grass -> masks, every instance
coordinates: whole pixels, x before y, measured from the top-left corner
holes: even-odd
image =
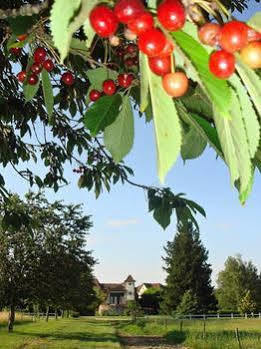
[[[137,324],[130,323],[120,323],[118,326],[118,332],[122,335],[153,335],[164,336],[170,344],[182,344],[194,349],[239,349],[239,345],[236,338],[235,329],[238,328],[240,337],[241,344],[243,349],[261,349],[261,319],[215,320],[206,320],[206,333],[203,339],[203,320],[183,320],[182,332],[180,329],[180,321],[176,320],[168,320],[167,323],[162,319],[155,318],[144,322],[142,319],[138,320]]]
[[[120,345],[117,337],[115,333],[115,329],[110,321],[98,321],[82,318],[77,319],[60,319],[57,321],[51,318],[47,324],[44,320],[34,322],[23,320],[16,323],[13,333],[9,334],[6,331],[6,323],[2,321],[0,328],[0,349],[75,349],[102,348],[119,349]]]

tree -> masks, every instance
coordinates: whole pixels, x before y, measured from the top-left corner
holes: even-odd
[[[137,319],[137,317],[143,315],[143,313],[140,304],[135,300],[131,300],[127,302],[127,305],[125,310],[125,314],[129,316],[131,316],[133,322],[134,320],[134,323]]]
[[[198,312],[199,308],[198,301],[197,297],[193,294],[191,290],[189,290],[184,293],[182,298],[181,301],[177,307],[175,312],[176,314],[181,315],[194,314]]]
[[[148,289],[142,294],[140,299],[139,302],[144,311],[146,311],[146,310],[151,313],[155,314],[159,313],[160,308],[160,304],[162,300],[162,289],[159,287],[152,287]]]
[[[261,288],[260,281],[258,274],[257,269],[251,261],[247,262],[242,260],[241,256],[239,255],[235,257],[228,257],[225,263],[225,268],[218,274],[216,296],[218,300],[219,309],[223,310],[236,312],[239,308],[239,304],[245,295],[248,290],[252,296],[254,301],[259,305],[260,303],[260,292]]]
[[[245,295],[240,301],[239,304],[238,309],[242,315],[247,313],[254,312],[256,309],[256,304],[253,299],[249,290],[248,290]]]
[[[188,224],[187,227],[178,227],[178,230],[172,242],[168,241],[165,250],[166,255],[163,259],[165,263],[164,269],[167,273],[166,282],[166,286],[164,287],[162,308],[164,312],[171,313],[176,310],[180,303],[181,303],[185,293],[189,291],[197,299],[198,305],[198,311],[203,312],[213,308],[215,305],[215,299],[213,295],[213,288],[211,285],[211,266],[207,263],[208,257],[208,253],[202,243],[198,232],[193,228],[192,224]]]
[[[65,8],[63,0],[8,0],[1,4],[0,13],[1,22],[0,39],[2,45],[0,53],[0,96],[1,112],[0,135],[0,164],[4,167],[8,165],[32,185],[36,183],[40,188],[51,187],[56,191],[67,182],[63,170],[66,162],[76,162],[75,172],[80,174],[79,187],[95,191],[97,198],[103,189],[108,190],[119,181],[145,189],[148,195],[149,210],[164,229],[169,225],[171,213],[175,212],[179,222],[193,221],[196,213],[205,214],[201,207],[181,195],[174,195],[169,188],[152,188],[134,183],[130,178],[134,171],[120,162],[131,149],[134,137],[133,114],[135,110],[149,122],[153,122],[155,128],[159,178],[162,182],[180,153],[184,160],[193,159],[202,154],[208,143],[229,168],[232,182],[239,191],[241,203],[245,201],[251,190],[255,168],[261,168],[259,120],[260,108],[260,81],[258,73],[246,66],[237,54],[238,65],[234,66],[234,57],[230,55],[232,66],[230,70],[236,72],[226,81],[216,77],[209,71],[208,60],[212,61],[211,49],[201,43],[197,34],[198,27],[214,18],[221,24],[230,18],[229,10],[236,8],[242,10],[248,5],[247,1],[205,1],[196,2],[184,1],[186,12],[181,4],[181,23],[186,25],[169,29],[160,15],[162,2],[156,10],[156,1],[150,0],[144,2],[153,15],[158,12],[159,20],[157,24],[156,36],[144,35],[153,38],[158,38],[157,47],[170,49],[168,53],[172,56],[171,48],[174,42],[177,68],[184,71],[188,77],[179,73],[190,87],[187,95],[173,100],[162,87],[161,78],[151,71],[146,49],[146,40],[139,40],[139,67],[135,37],[130,38],[125,26],[117,26],[117,20],[109,7],[105,9],[114,24],[110,32],[100,32],[99,24],[94,21],[91,15],[103,1],[97,0],[93,2],[82,0],[68,3]],[[89,93],[98,90],[100,94],[104,80],[117,80],[120,72],[127,72],[129,79],[120,78],[121,84],[117,86],[117,93],[111,96],[103,95],[91,105]],[[260,18],[258,14],[248,23],[251,27],[249,40],[259,40]],[[28,164],[29,160],[42,161],[47,170],[43,177]],[[54,62],[54,70],[50,71],[50,61],[38,76],[33,61],[39,65],[46,56]],[[0,194],[8,198],[3,175],[0,179]],[[247,27],[243,26],[241,43],[247,41]],[[23,73],[16,78],[14,71],[18,65]],[[119,36],[107,37],[118,27]],[[119,37],[123,38],[119,47],[114,46]],[[114,8],[115,0],[107,3]],[[144,5],[140,2],[139,8],[144,10]],[[117,85],[110,82],[114,91]],[[34,52],[35,46],[42,49]],[[168,43],[164,33],[168,34]],[[31,68],[34,72],[32,79]],[[65,15],[61,16],[61,9]]]

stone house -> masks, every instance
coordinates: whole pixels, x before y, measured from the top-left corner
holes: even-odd
[[[158,289],[162,288],[163,285],[160,283],[144,283],[140,285],[136,288],[136,291],[138,298],[141,298],[142,294],[148,290],[149,289],[153,288]]]

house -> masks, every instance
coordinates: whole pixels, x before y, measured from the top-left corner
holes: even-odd
[[[136,298],[135,279],[130,275],[121,283],[100,283],[96,278],[96,287],[99,287],[101,291],[105,293],[105,302],[99,306],[98,312],[101,316],[105,311],[113,311],[117,313],[121,313],[124,309],[129,301],[135,300]]]
[[[147,291],[147,290],[152,288],[157,289],[163,288],[162,287],[163,285],[159,283],[144,283],[140,285],[136,288],[136,291],[138,298],[141,298],[142,294]]]

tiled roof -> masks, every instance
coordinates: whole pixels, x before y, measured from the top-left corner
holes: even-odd
[[[133,278],[130,274],[124,282],[135,282],[134,278]]]
[[[126,291],[125,287],[121,284],[113,283],[102,283],[100,284],[103,289],[107,291]]]

